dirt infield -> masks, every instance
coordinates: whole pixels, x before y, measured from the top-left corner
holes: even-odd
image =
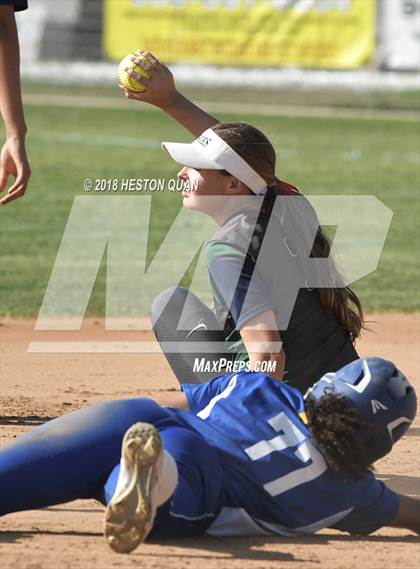
[[[394,569],[398,567],[417,569],[420,565],[420,539],[407,531],[386,528],[366,538],[356,538],[330,530],[305,538],[204,538],[161,544],[147,543],[128,556],[113,554],[102,539],[102,508],[95,502],[77,501],[60,506],[6,516],[0,520],[0,544],[1,566],[5,568],[26,569],[141,567],[145,569],[157,568],[262,569],[273,567],[340,569]],[[140,395],[153,396],[156,392],[176,389],[177,384],[161,354],[36,354],[27,352],[29,343],[55,340],[88,341],[127,341],[152,340],[150,332],[106,332],[100,319],[86,320],[80,332],[35,332],[33,320],[5,319],[0,324],[1,348],[0,379],[2,401],[0,422],[3,441],[48,419],[94,402]],[[369,316],[371,332],[365,332],[358,345],[359,355],[378,355],[394,360],[414,382],[419,393],[420,375],[419,342],[420,315],[389,314]],[[397,491],[420,496],[419,471],[419,453],[420,421],[417,417],[415,424],[390,456],[377,465],[378,475]]]

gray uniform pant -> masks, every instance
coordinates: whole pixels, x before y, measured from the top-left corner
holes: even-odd
[[[212,311],[193,293],[187,289],[180,287],[171,287],[158,295],[151,306],[151,317],[154,333],[175,375],[180,383],[204,383],[223,373],[220,369],[220,362],[233,359],[233,354],[224,351],[225,335]],[[206,363],[206,369],[214,370],[217,365],[218,371],[196,371],[203,357]],[[201,344],[195,349],[197,343]]]

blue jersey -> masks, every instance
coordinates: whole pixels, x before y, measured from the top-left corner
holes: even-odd
[[[322,528],[329,527],[353,533],[369,533],[389,523],[397,513],[399,501],[397,495],[371,474],[362,480],[347,478],[328,467],[321,453],[300,416],[304,409],[304,401],[300,392],[283,383],[261,373],[242,372],[218,377],[208,383],[199,385],[183,384],[183,390],[189,402],[190,412],[177,409],[170,410],[182,423],[200,434],[211,445],[218,449],[224,473],[224,508],[206,532],[213,535],[230,535],[263,534],[296,535],[314,532]]]

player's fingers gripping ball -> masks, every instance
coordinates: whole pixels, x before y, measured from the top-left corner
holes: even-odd
[[[137,59],[142,59],[153,65],[147,58],[141,55],[137,54],[128,54],[120,63],[118,69],[118,76],[121,84],[127,89],[134,92],[145,92],[147,89],[138,81],[127,73],[126,68],[131,69],[142,76],[148,79],[150,78],[149,73],[140,66],[134,63],[131,59],[133,56]]]

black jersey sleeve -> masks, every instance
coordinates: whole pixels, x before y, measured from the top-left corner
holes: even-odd
[[[28,1],[26,0],[0,0],[0,6],[5,5],[13,5],[15,9],[16,13],[18,11],[26,10],[28,7]]]

